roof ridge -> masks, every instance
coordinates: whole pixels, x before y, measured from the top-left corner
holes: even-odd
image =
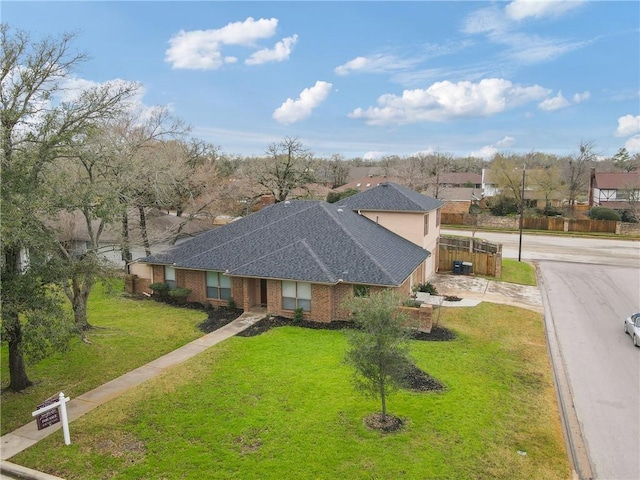
[[[287,244],[262,256],[245,263],[238,265],[228,272],[233,274],[233,270],[238,270],[266,259],[278,253],[298,244],[302,245],[315,261],[318,266],[326,275],[329,280],[337,284],[337,280],[333,274],[327,269],[325,264],[319,259],[317,255],[306,241],[305,239],[299,239],[292,243]]]
[[[320,205],[329,215],[332,219],[347,236],[355,243],[356,243],[369,259],[385,274],[387,278],[393,282],[396,280],[393,277],[378,261],[375,257],[371,255],[367,248],[365,248],[359,240],[353,236],[353,234],[347,229],[346,229],[342,223],[338,221],[338,220],[333,213],[329,208],[330,204],[323,202]],[[370,222],[372,222],[370,219],[355,212],[351,212]],[[384,229],[388,232],[402,238],[390,230]]]
[[[300,203],[310,202],[308,206],[289,215],[281,217],[272,222],[265,224],[259,225],[257,229],[249,231],[238,236],[232,238],[225,242],[219,244],[187,259],[190,261],[226,245],[230,243],[235,242],[245,237],[253,237],[259,232],[291,217],[299,214],[313,207],[315,203],[320,201],[311,201],[299,200]],[[251,218],[250,215],[238,221]],[[273,205],[270,205],[271,208]]]

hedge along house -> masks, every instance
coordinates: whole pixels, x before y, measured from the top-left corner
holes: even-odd
[[[373,292],[392,287],[409,296],[413,284],[426,281],[433,271],[428,260],[431,254],[424,246],[424,234],[418,243],[392,231],[379,222],[373,221],[361,210],[361,214],[342,203],[333,205],[322,201],[295,200],[271,205],[237,221],[210,231],[160,254],[144,258],[132,265],[131,272],[147,280],[130,284],[137,293],[150,283],[169,283],[171,287],[183,287],[192,290],[187,300],[215,305],[227,305],[230,299],[245,310],[263,306],[271,314],[292,318],[299,307],[307,319],[326,322],[348,318],[349,312],[343,309],[344,300],[355,296],[366,296]],[[379,190],[378,195],[394,197],[384,202],[388,207],[400,199],[425,197],[398,185],[381,186],[350,198],[351,203],[358,196]],[[434,216],[441,205],[437,200],[427,199]],[[391,214],[402,212],[406,205],[395,204]],[[419,216],[420,230],[424,233],[424,212]],[[370,196],[375,211],[379,211],[380,205]],[[413,237],[414,228],[403,229]]]

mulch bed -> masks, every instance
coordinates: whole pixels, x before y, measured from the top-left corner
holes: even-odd
[[[404,386],[406,389],[417,392],[441,392],[445,390],[445,386],[413,364],[406,372],[403,380]]]
[[[386,433],[394,432],[400,430],[403,426],[404,422],[399,418],[389,414],[386,415],[386,418],[383,418],[382,413],[378,412],[378,413],[371,414],[366,416],[363,421],[366,426],[371,429],[385,432]]]
[[[205,333],[210,333],[228,324],[242,314],[244,310],[225,307],[221,307],[209,310],[208,311],[208,316],[205,321],[198,325],[198,328]]]

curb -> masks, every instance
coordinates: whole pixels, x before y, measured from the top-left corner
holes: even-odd
[[[2,461],[0,464],[0,474],[2,474],[2,478],[7,478],[23,480],[65,480],[58,477],[25,467],[6,461]]]

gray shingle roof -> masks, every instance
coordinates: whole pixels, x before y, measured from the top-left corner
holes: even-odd
[[[398,286],[430,255],[428,251],[391,232],[353,211],[319,201],[293,201],[272,205],[237,221],[202,234],[167,251],[141,260],[146,263],[174,265],[179,268],[220,271],[236,276],[285,279],[334,284],[341,280],[347,283]]]
[[[365,191],[342,200],[339,204],[352,210],[382,211],[411,212],[428,212],[436,209],[442,206],[442,202],[434,198],[426,196],[407,188],[391,182],[387,182]]]

